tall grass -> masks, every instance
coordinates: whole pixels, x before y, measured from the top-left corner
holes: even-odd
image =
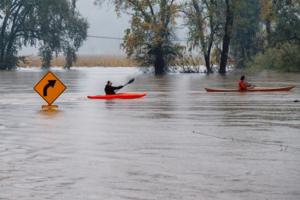
[[[73,65],[73,67],[94,67],[98,66],[109,67],[125,67],[138,66],[138,62],[137,64],[134,60],[121,56],[108,56],[100,55],[102,56],[86,55],[79,55],[77,61]],[[42,63],[41,58],[42,57],[36,56],[26,56],[24,60],[20,62],[19,66],[22,67],[40,67]],[[51,65],[54,66],[62,67],[65,65],[65,61],[64,57],[60,56],[58,56],[52,60]]]

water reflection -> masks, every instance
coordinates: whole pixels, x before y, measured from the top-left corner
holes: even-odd
[[[52,119],[59,116],[62,116],[64,111],[59,109],[58,107],[57,109],[53,109],[47,110],[40,109],[37,113],[44,118],[48,119]]]

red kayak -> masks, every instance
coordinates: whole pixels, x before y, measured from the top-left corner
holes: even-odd
[[[217,88],[206,88],[204,89],[208,92],[276,92],[285,91],[289,91],[295,87],[296,86],[289,86],[285,87],[256,87],[250,88],[245,91],[241,91],[238,89],[233,89]]]
[[[118,93],[120,94],[108,95],[103,95],[89,96],[86,98],[93,99],[108,99],[106,100],[115,99],[134,99],[141,98],[147,95],[145,94],[147,93]]]

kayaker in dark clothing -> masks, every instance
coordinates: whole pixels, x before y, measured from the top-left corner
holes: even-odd
[[[112,82],[110,81],[108,81],[105,87],[105,92],[107,95],[111,95],[116,94],[116,90],[118,90],[124,87],[125,86],[120,86],[116,87],[112,86]]]

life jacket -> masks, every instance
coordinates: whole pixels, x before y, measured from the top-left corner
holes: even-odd
[[[248,87],[246,82],[242,80],[239,80],[238,84],[240,92],[241,91],[246,91],[247,90],[247,86]]]

